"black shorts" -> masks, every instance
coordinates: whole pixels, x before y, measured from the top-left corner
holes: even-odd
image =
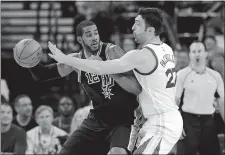
[[[130,136],[131,128],[131,124],[118,125],[118,126],[113,127],[109,127],[106,125],[101,123],[91,114],[89,114],[88,118],[85,119],[80,127],[75,131],[72,134],[67,140],[64,144],[62,149],[60,153],[58,154],[77,155],[88,155],[92,154],[101,155],[106,155],[109,151],[111,148],[116,147],[124,148],[126,151],[128,145]]]

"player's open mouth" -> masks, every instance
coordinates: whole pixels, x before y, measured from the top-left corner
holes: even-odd
[[[97,46],[99,44],[97,43],[93,43],[92,46]]]
[[[199,62],[199,58],[196,58],[196,62]]]

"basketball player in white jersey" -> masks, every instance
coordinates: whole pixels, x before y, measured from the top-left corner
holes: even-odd
[[[53,54],[48,54],[57,61],[73,67],[82,70],[100,75],[105,74],[113,74],[122,73],[133,70],[138,80],[142,87],[142,92],[138,97],[143,114],[147,121],[143,125],[139,132],[139,143],[137,144],[137,148],[134,152],[134,154],[168,154],[179,139],[181,135],[183,126],[183,121],[181,116],[175,103],[175,91],[176,77],[173,50],[166,44],[161,42],[159,37],[162,27],[162,18],[161,11],[156,8],[140,8],[134,24],[132,28],[135,40],[142,48],[139,50],[134,50],[127,52],[124,56],[119,59],[104,61],[81,59],[67,56],[49,42],[49,48]]]

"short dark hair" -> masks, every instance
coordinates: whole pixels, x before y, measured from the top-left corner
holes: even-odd
[[[2,101],[1,106],[6,106],[10,107],[13,112],[13,109],[11,105],[6,101],[7,102],[3,102]]]
[[[190,51],[190,46],[195,43],[201,43],[203,46],[205,50],[206,53],[206,47],[204,43],[202,41],[198,40],[194,40],[189,46],[189,53]]]
[[[62,96],[59,101],[58,103],[60,104],[60,103],[64,102],[68,102],[68,101],[73,103],[73,100],[68,96]]]
[[[97,25],[93,22],[88,20],[85,20],[83,21],[77,25],[76,30],[76,35],[78,36],[82,36],[83,34],[83,28],[88,26],[95,25]]]
[[[29,98],[29,99],[31,98],[27,95],[25,94],[21,94],[17,96],[14,100],[14,106],[18,106],[18,103],[21,98]]]
[[[160,9],[156,8],[152,8],[154,7],[150,8],[139,8],[138,13],[138,14],[142,16],[142,17],[145,21],[146,25],[149,25],[155,28],[155,34],[156,36],[160,35],[160,34],[162,31],[163,26],[163,22],[162,11]]]

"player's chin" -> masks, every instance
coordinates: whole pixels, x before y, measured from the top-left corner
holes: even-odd
[[[93,47],[91,48],[93,52],[97,52],[99,49],[99,47]]]
[[[138,38],[136,37],[135,36],[134,41],[139,44],[140,42]]]

